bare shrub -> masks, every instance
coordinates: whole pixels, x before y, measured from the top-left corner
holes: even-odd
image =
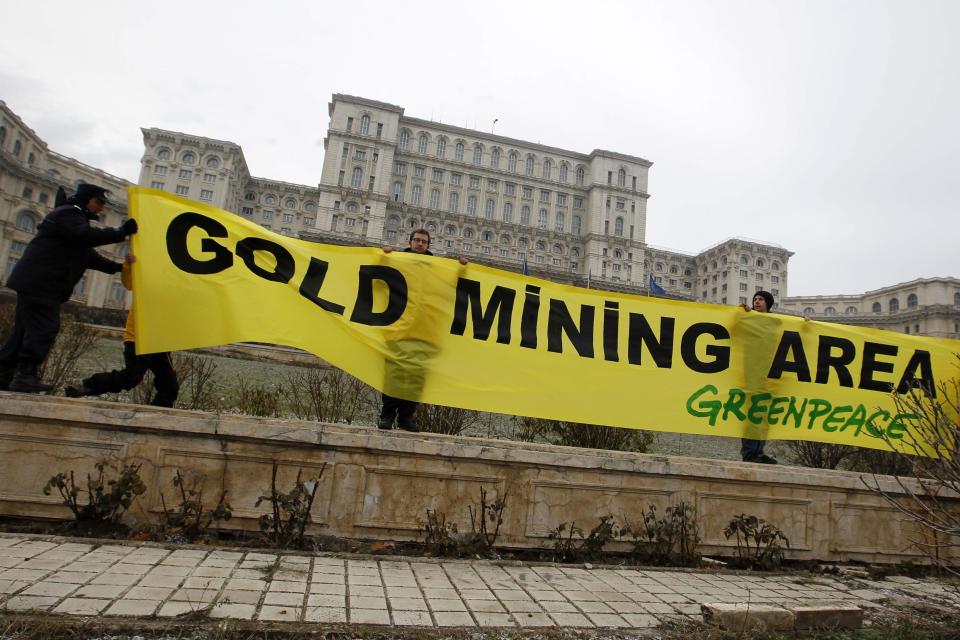
[[[492,501],[485,488],[480,486],[480,501],[478,505],[470,504],[467,508],[472,531],[461,533],[455,522],[448,522],[445,513],[427,509],[425,521],[421,521],[420,531],[424,537],[424,543],[428,550],[437,555],[446,555],[458,557],[481,555],[492,558],[498,557],[495,548],[500,529],[503,523],[503,514],[507,506],[507,495]]]
[[[322,422],[351,424],[363,414],[366,407],[371,403],[372,389],[360,380],[335,367],[317,367],[304,369],[288,374],[285,381],[290,409],[297,418],[305,420],[314,420]]]
[[[217,367],[216,363],[212,358],[181,353],[171,353],[171,363],[177,374],[177,378],[180,384],[180,391],[176,406],[180,408],[194,410],[217,411],[221,409],[221,401],[217,394],[217,389],[214,377]],[[149,391],[152,387],[152,375],[150,381],[150,386],[146,386],[142,382],[139,388]],[[141,404],[149,404],[149,398],[147,401]]]
[[[104,471],[109,465],[103,461],[95,464],[96,474],[87,474],[85,489],[76,484],[74,471],[62,472],[52,477],[43,488],[43,494],[50,495],[55,488],[63,500],[63,504],[69,508],[78,522],[95,523],[117,523],[137,496],[141,495],[146,491],[146,487],[139,475],[140,465],[136,464],[125,465],[120,470],[117,479],[106,480]],[[81,493],[86,493],[86,501],[81,499]]]
[[[306,481],[302,481],[302,470],[298,470],[297,477],[291,490],[285,493],[278,491],[276,479],[279,465],[274,461],[272,471],[270,494],[260,496],[254,506],[258,506],[265,501],[271,505],[271,512],[260,516],[258,524],[268,541],[280,548],[303,545],[305,529],[311,518],[311,511],[326,464],[322,465],[318,474],[315,478]]]
[[[776,526],[752,515],[741,514],[734,517],[723,531],[726,538],[735,537],[736,541],[735,564],[742,568],[751,568],[765,570],[772,570],[780,567],[784,558],[784,545],[789,549],[789,541],[785,534]]]
[[[806,467],[828,469],[837,469],[841,464],[850,459],[858,452],[858,448],[847,445],[839,445],[819,442],[799,441],[787,441],[785,445],[791,457],[796,463]]]
[[[482,422],[483,414],[470,410],[439,405],[422,404],[418,407],[416,422],[421,432],[436,433],[450,435],[458,435],[473,428]]]
[[[860,476],[865,485],[885,498],[887,502],[919,527],[919,537],[912,540],[913,545],[927,556],[934,565],[956,575],[960,575],[956,560],[960,547],[960,417],[960,377],[955,377],[930,390],[915,386],[894,395],[897,412],[906,427],[896,443],[900,449],[882,452],[889,467],[898,470],[896,481],[901,492],[893,493],[885,489],[875,474],[872,479]],[[893,443],[887,430],[883,437],[893,450]],[[960,368],[960,354],[955,364]]]
[[[240,413],[247,415],[266,417],[281,417],[283,413],[283,401],[287,391],[282,384],[273,385],[269,384],[263,385],[248,382],[241,376],[237,376],[237,384],[232,399],[232,407]]]
[[[642,513],[642,520],[635,526],[628,522],[623,528],[622,534],[632,533],[633,539],[632,555],[638,560],[645,563],[677,565],[684,566],[695,566],[699,563],[701,556],[697,549],[700,539],[696,512],[692,505],[681,501],[678,505],[667,507],[663,518],[657,518],[655,505],[649,505],[647,511]]]
[[[620,537],[622,533],[621,528],[615,521],[612,515],[607,515],[599,517],[599,522],[585,537],[583,530],[576,526],[575,522],[561,524],[548,534],[548,539],[554,542],[553,557],[553,562],[577,562],[593,560],[601,556],[606,545]]]
[[[168,509],[163,491],[160,495],[164,518],[162,528],[165,537],[177,536],[192,540],[205,535],[212,524],[219,520],[228,520],[233,516],[230,504],[225,500],[227,491],[223,490],[220,494],[218,502],[212,509],[205,507],[202,487],[203,477],[185,478],[178,468],[171,482],[179,495],[180,501],[178,505]]]
[[[642,453],[647,452],[655,440],[651,432],[636,429],[604,426],[564,421],[558,421],[532,417],[516,416],[513,420],[514,426],[513,439],[530,442],[544,442],[558,445],[594,449],[624,451]]]
[[[44,362],[38,369],[39,376],[47,383],[58,389],[72,377],[79,361],[92,347],[97,338],[96,334],[70,314],[61,314],[61,327],[54,344],[48,356]]]

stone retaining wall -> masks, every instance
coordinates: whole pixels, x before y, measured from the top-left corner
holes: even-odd
[[[265,506],[254,507],[258,496],[269,493],[272,462],[279,462],[278,488],[288,491],[300,469],[307,478],[323,472],[313,512],[316,531],[332,535],[370,539],[416,540],[427,509],[437,510],[469,531],[467,506],[478,502],[482,486],[493,496],[508,496],[498,545],[518,547],[552,547],[546,535],[564,521],[588,531],[606,514],[636,522],[650,503],[662,514],[665,507],[683,500],[697,506],[704,554],[731,553],[733,545],[721,531],[736,514],[756,515],[780,527],[790,539],[789,558],[894,562],[922,558],[910,545],[920,532],[880,497],[865,488],[858,474],[787,466],[769,466],[717,460],[602,451],[471,438],[377,430],[366,427],[222,415],[103,402],[0,392],[0,513],[9,515],[69,517],[58,496],[44,496],[41,488],[57,472],[73,470],[81,478],[100,460],[141,463],[148,492],[135,502],[130,517],[145,519],[157,517],[162,489],[170,505],[174,501],[171,479],[177,469],[202,477],[208,502],[225,487],[235,515],[227,526],[253,529]],[[879,479],[890,492],[901,492],[893,477]]]

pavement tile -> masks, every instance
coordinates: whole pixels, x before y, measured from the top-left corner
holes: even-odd
[[[657,614],[671,614],[675,612],[671,605],[660,603],[641,603],[641,606],[650,613]]]
[[[301,608],[292,606],[270,605],[265,604],[261,608],[257,616],[257,620],[271,621],[295,622],[299,620],[301,613]]]
[[[218,598],[219,603],[234,604],[258,604],[263,593],[259,591],[243,590],[228,590],[222,592]]]
[[[111,566],[107,571],[107,573],[120,574],[145,575],[153,568],[152,565],[144,564],[133,564],[123,563]]]
[[[310,580],[314,583],[341,584],[346,584],[345,576],[338,574],[323,574],[313,573]]]
[[[644,614],[639,614],[625,613],[621,616],[631,628],[644,628],[655,627],[659,625],[659,620],[652,615]]]
[[[395,610],[392,612],[393,624],[397,626],[416,626],[433,627],[433,622],[429,613],[425,611],[417,610]]]
[[[582,612],[590,614],[611,614],[615,612],[611,607],[606,604],[601,602],[585,601],[573,601],[573,604],[577,606]]]
[[[421,595],[420,589],[416,587],[388,586],[386,590],[388,597],[405,598],[419,598]]]
[[[44,580],[48,582],[60,582],[78,584],[84,584],[91,580],[99,574],[95,572],[60,571],[45,578]]]
[[[189,577],[183,583],[182,588],[189,589],[199,589],[218,590],[225,584],[225,579],[218,577]]]
[[[459,599],[460,596],[456,590],[451,588],[425,588],[421,591],[424,597],[430,599],[432,598],[437,599]]]
[[[104,609],[111,604],[112,600],[108,599],[68,598],[60,603],[53,611],[59,613],[81,615],[94,615],[98,614]]]
[[[522,627],[550,627],[555,626],[553,621],[546,613],[524,612],[522,613],[514,613],[513,616],[518,625]]]
[[[544,611],[555,613],[579,613],[579,611],[572,603],[565,601],[540,601],[538,603]]]
[[[191,574],[192,568],[190,567],[162,565],[158,565],[149,572],[148,576],[175,576],[184,577]]]
[[[621,614],[641,614],[646,613],[646,610],[640,605],[634,602],[610,602],[609,605],[613,610],[615,612]],[[695,606],[699,608],[699,605],[691,605]]]
[[[265,597],[264,601],[264,605],[272,605],[290,607],[301,607],[305,596],[303,593],[279,592],[268,592]]]
[[[128,588],[126,585],[104,585],[90,584],[82,587],[75,592],[75,596],[79,597],[92,598],[115,599]]]
[[[221,602],[214,606],[211,610],[209,614],[211,618],[225,618],[251,620],[256,612],[256,604],[232,603],[225,603]]]
[[[125,597],[132,599],[166,599],[174,590],[174,588],[168,587],[147,587],[135,586],[128,591]]]
[[[162,602],[158,600],[144,600],[122,599],[115,602],[106,610],[105,615],[110,615],[140,617],[152,617]]]
[[[539,613],[544,610],[535,602],[531,600],[504,600],[502,603],[505,608],[510,612],[515,613]]]
[[[307,603],[309,607],[334,608],[346,608],[346,600],[344,595],[340,594],[312,594],[308,596]]]
[[[226,588],[230,590],[238,590],[261,591],[266,590],[267,583],[262,580],[238,579],[232,579],[227,582]]]
[[[0,579],[36,581],[47,575],[50,571],[38,570],[9,569],[0,573]]]
[[[4,580],[0,580],[0,594],[12,594],[32,584],[32,582],[24,581]]]
[[[173,617],[192,612],[204,610],[210,608],[209,603],[186,601],[168,601],[162,605],[156,615],[162,617]]]
[[[427,611],[427,604],[422,598],[417,597],[415,598],[389,598],[391,608],[395,611],[399,610],[404,611]]]
[[[383,609],[385,612],[387,608],[386,599],[382,597],[356,597],[350,596],[350,605],[351,609],[355,608],[360,609]]]
[[[477,619],[477,624],[481,627],[515,627],[516,623],[510,614],[504,613],[496,613],[475,611],[473,615]]]
[[[621,628],[630,626],[625,619],[620,616],[615,614],[593,613],[588,613],[587,615],[596,627],[615,628]]]
[[[193,577],[227,577],[231,575],[232,570],[229,568],[198,566],[189,574]]]
[[[376,597],[381,598],[385,597],[384,588],[370,585],[362,585],[356,586],[350,585],[349,592],[351,597]]]
[[[366,575],[368,574],[355,575],[351,574],[349,577],[349,585],[374,585],[379,586],[383,584],[379,575]]]
[[[116,585],[129,586],[134,584],[140,579],[140,575],[124,574],[113,574],[105,573],[98,576],[91,581],[90,584]]]
[[[460,589],[460,596],[465,600],[496,600],[496,598],[492,591],[481,589]]]
[[[510,600],[521,600],[530,601],[531,598],[525,591],[517,589],[495,589],[494,593],[497,598],[503,601]]]
[[[505,610],[501,604],[494,600],[465,600],[465,603],[470,610],[474,612],[497,613],[505,613]]]
[[[312,607],[308,606],[305,613],[304,622],[333,623],[344,623],[348,620],[345,607],[332,607],[316,606]]]
[[[26,610],[47,610],[53,607],[61,598],[53,596],[27,596],[19,595],[9,598],[3,605],[5,609],[21,611]]]
[[[367,624],[390,625],[390,620],[389,612],[385,608],[378,609],[351,608],[349,611],[349,621],[354,624]]]
[[[307,585],[307,581],[287,581],[274,579],[270,584],[269,591],[274,592],[296,592],[303,593],[306,589]]]
[[[471,615],[465,612],[451,611],[435,611],[434,616],[437,627],[475,627],[476,625]]]
[[[342,584],[315,583],[310,585],[310,594],[317,594],[346,595],[346,586]]]
[[[213,602],[216,598],[218,594],[218,590],[214,589],[188,589],[184,588],[176,591],[170,596],[170,600],[177,601],[185,601],[207,603]]]
[[[39,582],[24,590],[20,595],[35,596],[45,596],[64,597],[77,590],[79,585],[69,583]]]
[[[184,581],[184,576],[164,575],[155,575],[152,573],[143,577],[136,585],[145,587],[176,588]]]

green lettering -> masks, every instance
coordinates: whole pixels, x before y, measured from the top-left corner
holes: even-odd
[[[788,419],[793,418],[795,422],[795,428],[800,428],[803,416],[805,413],[808,401],[805,397],[802,403],[798,408],[796,404],[796,397],[792,396],[789,399],[789,404],[783,422],[785,426]]]
[[[856,426],[854,437],[858,436],[865,422],[866,414],[866,408],[862,405],[858,405],[851,416],[847,420],[844,425],[840,428],[840,432],[843,432],[852,426]]]
[[[766,412],[767,407],[762,404],[771,398],[772,394],[765,392],[752,395],[751,398],[751,406],[747,413],[749,421],[757,425],[761,424],[762,420],[762,414]]]
[[[867,434],[872,437],[881,437],[883,434],[883,429],[876,427],[873,423],[875,418],[882,415],[885,420],[889,420],[890,416],[889,412],[883,410],[879,410],[870,416],[867,421],[865,426],[867,427]],[[857,434],[859,436],[859,430]]]
[[[809,414],[809,421],[807,426],[808,430],[813,429],[813,427],[815,420],[825,415],[829,414],[832,406],[831,403],[825,400],[817,399],[810,400],[811,410]]]
[[[787,401],[788,397],[776,397],[771,402],[768,412],[768,423],[771,425],[777,425],[777,417],[779,414],[784,412],[784,408],[779,406]]]
[[[844,414],[853,410],[851,405],[843,405],[835,407],[824,421],[822,425],[822,429],[827,432],[836,432],[840,425],[833,426],[834,423],[840,423],[845,421],[841,414]]]
[[[903,419],[915,420],[919,417],[914,414],[908,413],[898,413],[891,421],[886,430],[886,435],[891,439],[903,439],[904,435],[908,428],[900,421]]]
[[[726,421],[730,412],[734,413],[742,422],[746,417],[741,410],[746,398],[744,391],[736,388],[731,388],[726,402],[723,406],[723,420]]]
[[[686,405],[686,409],[691,416],[700,417],[708,417],[710,426],[715,426],[717,417],[723,404],[718,400],[701,400],[695,409],[693,405],[706,393],[717,394],[718,389],[712,385],[706,385],[692,394],[688,399]]]

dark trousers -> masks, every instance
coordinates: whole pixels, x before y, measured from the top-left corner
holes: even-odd
[[[46,358],[55,341],[60,328],[60,303],[52,300],[36,298],[19,292],[17,298],[14,324],[10,334],[0,350],[0,364],[8,366],[21,362],[37,365],[41,364]]]
[[[172,407],[178,395],[179,387],[176,373],[171,364],[168,353],[159,353],[139,355],[135,354],[135,346],[133,342],[124,342],[124,369],[95,374],[83,381],[90,395],[99,395],[105,393],[113,393],[133,389],[141,382],[148,370],[154,374],[154,385],[156,392],[151,404],[155,406]]]
[[[380,423],[391,426],[395,423],[401,428],[414,425],[413,418],[419,403],[393,397],[386,394],[382,394],[383,407],[380,416]]]
[[[765,440],[759,440],[742,438],[741,443],[741,458],[745,460],[754,457],[759,456],[764,454]]]

